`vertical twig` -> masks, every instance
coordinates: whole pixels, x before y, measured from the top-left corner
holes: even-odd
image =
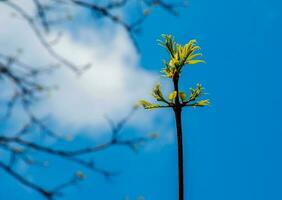
[[[179,91],[178,87],[179,81],[179,76],[177,72],[173,78],[174,88],[174,89],[177,93],[177,97],[175,99],[175,107],[173,108],[175,115],[176,126],[177,132],[178,152],[178,180],[179,200],[184,200],[184,169],[183,154],[183,150],[182,131],[182,126],[181,117],[182,107],[180,103],[179,96]]]
[[[181,71],[185,65],[192,64],[202,63],[205,61],[194,59],[197,57],[203,55],[199,53],[196,53],[201,47],[196,45],[196,40],[190,40],[187,44],[183,45],[176,43],[171,35],[162,35],[164,42],[160,41],[160,45],[166,49],[170,55],[170,61],[168,62],[165,61],[165,68],[163,68],[162,73],[164,73],[165,77],[172,79],[174,87],[174,91],[169,94],[168,99],[164,97],[162,92],[160,89],[160,84],[156,85],[153,91],[152,96],[159,102],[163,102],[160,104],[156,104],[149,102],[145,100],[140,100],[138,103],[146,109],[165,108],[172,108],[174,112],[175,116],[176,126],[177,131],[178,153],[178,200],[184,200],[184,165],[183,148],[182,127],[182,123],[181,119],[182,113],[182,108],[187,106],[192,107],[203,107],[209,105],[209,99],[201,100],[199,98],[202,93],[202,88],[201,84],[197,84],[196,89],[190,88],[190,96],[187,100],[187,96],[185,92],[179,90],[179,79]]]

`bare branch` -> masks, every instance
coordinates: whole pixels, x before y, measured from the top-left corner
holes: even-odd
[[[50,45],[45,39],[41,32],[40,31],[37,27],[32,17],[28,15],[26,11],[16,4],[9,1],[5,1],[4,3],[21,15],[28,23],[38,39],[42,45],[47,51],[48,53],[61,63],[73,70],[75,72],[80,74],[84,69],[89,67],[89,64],[88,64],[82,68],[78,67],[74,64],[57,53]]]
[[[73,150],[58,148],[46,143],[41,137],[38,142],[34,137],[38,134],[52,140],[66,142],[64,134],[60,134],[52,130],[44,118],[40,118],[34,114],[33,106],[55,88],[55,86],[44,83],[41,76],[53,72],[57,67],[57,65],[44,66],[34,65],[34,66],[24,62],[20,58],[20,53],[13,55],[8,55],[0,52],[0,82],[8,85],[7,91],[10,96],[6,96],[1,99],[1,117],[7,121],[1,120],[0,126],[11,119],[11,115],[16,111],[15,107],[20,106],[28,120],[28,123],[23,123],[21,128],[13,133],[0,130],[6,133],[0,133],[0,149],[7,155],[7,159],[3,158],[0,159],[0,168],[25,186],[41,194],[47,199],[52,199],[63,194],[63,190],[78,183],[85,178],[83,172],[77,172],[67,180],[52,189],[46,188],[35,183],[29,180],[15,167],[19,162],[23,163],[27,166],[40,166],[44,167],[48,166],[48,161],[43,161],[35,157],[35,154],[43,154],[49,157],[54,156],[79,166],[86,170],[100,174],[105,178],[109,178],[119,173],[100,168],[92,157],[94,153],[106,150],[115,146],[119,146],[128,148],[136,153],[141,146],[155,138],[151,136],[137,137],[130,139],[123,139],[121,136],[121,131],[136,111],[135,106],[126,116],[116,123],[108,117],[106,118],[110,126],[110,136],[108,140],[100,143]],[[132,22],[118,16],[116,11],[126,11],[128,5],[133,2],[143,4],[148,9],[158,6],[173,15],[177,15],[176,8],[179,7],[175,4],[170,4],[163,0],[138,0],[135,2],[127,0],[111,0],[100,3],[83,0],[49,0],[45,1],[37,0],[29,0],[34,5],[35,15],[27,10],[18,1],[0,0],[0,4],[7,6],[18,14],[29,26],[40,43],[46,51],[58,64],[63,65],[71,69],[75,74],[81,74],[91,65],[79,66],[67,59],[54,49],[54,45],[58,43],[64,34],[62,30],[57,31],[53,29],[55,25],[62,23],[69,19],[67,11],[61,8],[65,6],[70,6],[75,9],[81,8],[85,11],[89,11],[95,13],[94,18],[99,18],[108,19],[116,25],[124,28],[138,49],[136,36],[139,32],[141,26],[148,15],[144,10]],[[57,35],[51,42],[47,35],[52,32],[58,33]],[[56,17],[59,12],[63,12],[63,17]]]
[[[48,199],[52,199],[52,195],[54,195],[49,191],[48,191],[41,187],[29,181],[25,178],[16,172],[11,168],[7,165],[0,161],[0,168],[1,168],[21,183],[26,186],[38,192]]]

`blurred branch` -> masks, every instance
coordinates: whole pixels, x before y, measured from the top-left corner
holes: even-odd
[[[155,138],[151,136],[143,137],[137,137],[130,139],[122,139],[120,136],[122,130],[128,121],[135,112],[137,108],[133,108],[128,115],[116,123],[108,117],[106,118],[111,128],[110,136],[108,140],[99,144],[72,150],[55,148],[53,145],[47,145],[43,140],[37,141],[34,136],[39,133],[48,139],[52,138],[58,141],[65,141],[65,137],[53,131],[43,119],[36,116],[33,111],[33,106],[55,88],[55,86],[45,84],[43,77],[57,69],[58,65],[51,65],[45,66],[33,65],[23,62],[20,56],[20,52],[27,49],[22,49],[15,55],[10,55],[5,52],[0,52],[0,77],[1,95],[7,91],[7,95],[0,96],[0,109],[1,113],[0,127],[5,125],[18,105],[20,106],[28,120],[18,131],[2,133],[5,131],[0,129],[0,149],[5,152],[5,156],[0,159],[0,168],[24,185],[38,192],[48,199],[53,199],[57,196],[62,195],[62,190],[76,184],[85,178],[83,172],[77,172],[69,179],[55,187],[49,189],[31,181],[22,175],[21,171],[15,168],[19,161],[23,162],[26,166],[39,166],[48,167],[48,161],[41,161],[35,158],[35,154],[44,154],[50,156],[54,156],[70,162],[96,173],[100,174],[106,178],[116,175],[117,173],[106,170],[97,166],[93,159],[86,159],[85,157],[110,148],[116,146],[126,147],[135,152],[144,144]],[[84,72],[91,64],[80,66],[67,59],[58,51],[54,48],[54,44],[57,44],[63,36],[63,30],[54,29],[54,26],[67,21],[71,18],[64,6],[70,6],[75,9],[81,8],[85,11],[89,11],[95,14],[95,19],[99,18],[108,19],[114,24],[123,28],[128,33],[136,47],[138,46],[135,38],[139,31],[142,24],[153,8],[158,6],[167,12],[173,15],[177,15],[177,8],[185,4],[167,3],[163,0],[138,0],[134,1],[124,0],[111,0],[99,2],[83,0],[28,0],[34,10],[31,11],[24,6],[26,2],[7,0],[0,0],[0,6],[6,5],[25,21],[33,32],[38,41],[50,56],[59,64],[67,67],[78,75]],[[132,4],[142,9],[139,15],[133,21],[120,17],[115,13],[128,12]],[[51,42],[47,35],[55,31],[55,37]]]
[[[102,17],[111,20],[113,23],[122,27],[127,31],[136,47],[138,50],[138,45],[136,39],[136,35],[139,31],[141,26],[145,19],[149,14],[148,10],[152,10],[155,7],[159,7],[161,8],[170,14],[174,15],[178,15],[177,10],[182,7],[186,6],[186,1],[184,0],[177,2],[172,3],[168,3],[164,0],[136,0],[135,2],[127,0],[113,0],[105,1],[104,6],[100,3],[91,1],[81,0],[49,0],[45,1],[37,0],[30,0],[34,5],[36,15],[34,17],[28,13],[25,9],[20,6],[20,3],[14,2],[10,0],[0,0],[0,1],[8,6],[21,16],[29,25],[40,42],[50,55],[62,64],[68,67],[74,71],[80,74],[90,66],[90,64],[86,64],[85,66],[78,66],[74,64],[55,51],[52,46],[45,38],[45,33],[49,33],[51,30],[51,26],[59,22],[63,22],[69,20],[67,12],[65,13],[66,17],[63,19],[52,19],[49,16],[55,13],[62,13],[61,7],[68,5],[74,8],[81,8],[89,10]],[[127,5],[128,3],[139,5],[137,4],[142,4],[146,7],[139,15],[135,21],[130,22],[117,15],[115,11],[118,10],[126,13]],[[39,29],[43,28],[43,32]]]
[[[39,77],[44,74],[49,73],[54,69],[54,66],[46,67],[33,67],[23,63],[19,60],[18,56],[7,56],[0,53],[0,81],[4,82],[6,81],[8,86],[7,90],[12,93],[10,98],[6,99],[7,102],[6,111],[3,117],[8,118],[11,114],[11,113],[17,102],[21,102],[22,105],[30,116],[30,118],[33,118],[28,108],[32,103],[34,103],[40,99],[40,95],[44,93],[48,92],[54,88],[45,85],[38,80]]]
[[[89,67],[89,64],[83,67],[82,68],[77,66],[57,53],[52,47],[45,39],[45,38],[41,32],[37,27],[33,18],[22,8],[18,5],[9,1],[5,1],[4,3],[11,8],[21,15],[28,23],[36,36],[42,45],[47,51],[50,55],[61,63],[73,70],[73,71],[77,73],[81,73],[84,69]],[[48,27],[49,27],[45,19],[44,21],[44,25],[45,29]],[[39,13],[45,13],[43,11],[39,11]],[[43,17],[42,14],[41,15],[40,19],[44,18]],[[41,10],[43,9],[40,6]]]
[[[37,185],[27,180],[27,179],[16,172],[9,166],[0,161],[0,168],[1,168],[21,183],[26,186],[38,192],[48,199],[52,199],[52,193]]]
[[[36,191],[42,195],[47,199],[51,200],[55,198],[55,196],[59,195],[62,196],[62,190],[68,187],[76,185],[78,182],[84,179],[84,175],[79,172],[75,173],[70,179],[51,190],[48,190],[30,181],[26,178],[18,173],[12,169],[12,167],[0,161],[0,168],[4,170],[6,172],[11,176],[21,183],[27,187]]]
[[[13,170],[13,166],[16,159],[22,160],[28,165],[33,165],[36,163],[40,163],[32,159],[32,153],[28,150],[31,150],[36,153],[43,153],[51,156],[55,156],[73,163],[100,174],[107,178],[118,174],[107,170],[97,167],[94,161],[85,159],[81,157],[82,155],[89,154],[105,150],[114,146],[122,146],[129,147],[132,151],[137,151],[139,146],[143,145],[153,139],[151,136],[145,137],[139,137],[131,139],[125,140],[120,139],[119,135],[121,131],[124,126],[133,115],[137,108],[134,107],[128,115],[117,123],[115,126],[111,120],[111,135],[110,140],[95,146],[91,146],[84,148],[73,150],[57,149],[51,146],[46,146],[24,138],[26,131],[35,123],[39,124],[35,121],[31,121],[31,124],[26,125],[18,132],[12,136],[8,136],[5,134],[0,135],[0,148],[10,152],[10,156],[11,155],[9,164],[5,164],[1,160],[0,167],[7,172],[16,179],[26,186],[40,193],[48,199],[53,199],[56,194],[62,194],[61,190],[77,183],[77,179],[72,179],[68,181],[57,187],[53,190],[49,190],[28,181],[28,179],[20,175],[20,173]]]

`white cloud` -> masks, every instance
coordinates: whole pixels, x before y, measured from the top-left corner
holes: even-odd
[[[104,117],[105,113],[115,120],[119,119],[126,114],[135,103],[141,98],[148,97],[153,86],[157,79],[156,75],[140,67],[139,62],[139,56],[136,52],[129,37],[123,29],[110,27],[106,25],[102,28],[96,29],[84,28],[74,34],[67,33],[54,49],[66,58],[77,64],[84,64],[90,61],[93,67],[79,77],[66,67],[62,67],[46,79],[48,83],[58,85],[59,90],[53,92],[49,98],[41,103],[37,111],[45,115],[49,114],[57,122],[59,126],[71,128],[76,130],[93,127],[97,129],[106,126]],[[37,40],[27,23],[18,17],[11,19],[10,10],[2,6],[0,9],[0,21],[1,27],[6,27],[0,31],[1,44],[0,49],[1,52],[13,52],[19,48],[26,49],[22,57],[26,62],[43,65],[53,61]],[[142,112],[132,121],[131,125],[137,127],[140,121],[147,126],[153,121],[154,114],[144,116]],[[107,29],[111,30],[110,35]]]
[[[61,68],[51,79],[53,83],[55,83],[59,86],[59,90],[53,94],[45,104],[47,108],[55,119],[68,126],[81,127],[93,126],[98,127],[105,123],[104,115],[107,114],[116,119],[127,113],[132,106],[141,98],[147,97],[153,85],[156,80],[156,76],[138,66],[138,57],[127,35],[123,30],[117,29],[110,40],[105,41],[101,35],[95,31],[87,31],[87,33],[81,33],[80,37],[85,37],[89,38],[87,43],[80,43],[73,40],[70,36],[66,36],[57,48],[62,53],[75,62],[86,63],[91,61],[93,67],[91,68],[81,76],[77,77],[73,72],[65,68]],[[95,37],[95,41],[90,38]],[[94,47],[99,46],[99,48]]]

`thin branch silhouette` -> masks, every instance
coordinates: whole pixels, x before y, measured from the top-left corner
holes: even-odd
[[[16,53],[12,54],[5,52],[0,52],[0,84],[1,88],[0,97],[0,127],[4,127],[12,120],[13,114],[20,110],[23,112],[27,122],[22,122],[21,126],[18,131],[14,131],[0,130],[0,150],[4,152],[5,156],[0,160],[0,170],[2,170],[25,186],[39,193],[49,200],[63,195],[65,189],[77,184],[85,178],[83,172],[77,172],[70,176],[70,179],[58,183],[54,183],[52,187],[46,188],[37,183],[30,180],[21,173],[16,167],[19,162],[23,162],[27,166],[48,167],[49,163],[48,160],[40,160],[34,155],[41,154],[45,154],[48,158],[56,157],[79,166],[86,170],[99,174],[108,179],[111,177],[119,174],[119,172],[113,172],[97,165],[92,155],[98,152],[104,151],[112,147],[117,146],[124,147],[136,152],[145,144],[155,138],[151,136],[135,137],[131,139],[124,139],[120,137],[122,130],[128,121],[136,111],[135,106],[126,116],[116,123],[108,117],[106,119],[110,127],[110,135],[109,139],[101,143],[76,149],[58,148],[44,141],[49,140],[63,142],[67,146],[71,146],[74,141],[70,142],[68,136],[53,130],[47,122],[46,117],[38,117],[34,112],[34,106],[43,99],[47,98],[48,94],[57,89],[57,86],[47,82],[43,77],[50,75],[60,67],[64,67],[68,68],[75,74],[80,75],[83,73],[87,73],[87,69],[92,66],[91,62],[83,64],[77,64],[72,62],[68,59],[59,51],[55,47],[64,36],[64,28],[59,30],[55,27],[65,23],[72,19],[65,7],[69,6],[74,9],[81,9],[81,12],[90,12],[94,14],[89,20],[104,19],[110,20],[114,25],[122,27],[128,34],[137,48],[138,47],[137,36],[140,32],[144,21],[155,7],[159,7],[172,15],[176,15],[179,7],[185,4],[170,4],[163,0],[139,0],[135,1],[123,0],[112,0],[106,1],[102,4],[95,2],[91,3],[81,0],[49,0],[45,1],[37,0],[27,0],[34,8],[33,12],[28,9],[19,1],[5,0],[0,0],[0,5],[12,11],[17,17],[26,22],[28,26],[39,43],[53,59],[54,64],[43,65],[38,63],[34,64],[24,62],[22,58],[22,52],[29,52],[29,46],[25,46],[24,49],[19,49]],[[131,21],[125,18],[120,17],[116,13],[123,11],[127,12],[128,5],[133,3],[142,11]],[[53,39],[49,38],[50,34],[55,35]],[[40,136],[39,140],[34,139],[38,136]],[[91,158],[84,158],[87,156]]]

